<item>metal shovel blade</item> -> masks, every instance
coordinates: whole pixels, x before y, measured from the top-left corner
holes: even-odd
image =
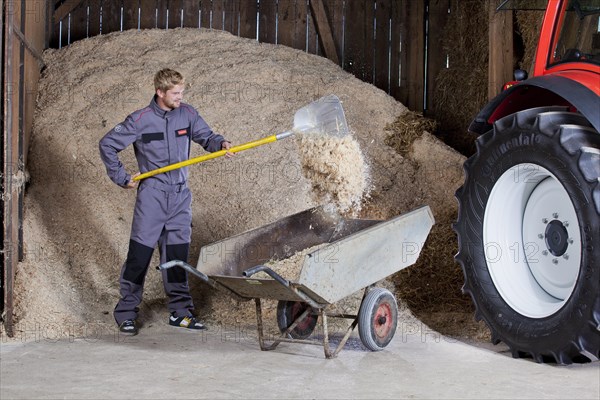
[[[304,134],[320,133],[321,134],[343,137],[349,134],[347,123],[341,103],[338,97],[334,95],[328,95],[317,100],[298,110],[295,114],[293,131]]]

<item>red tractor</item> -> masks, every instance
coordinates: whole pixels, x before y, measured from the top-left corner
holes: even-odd
[[[476,143],[477,151],[464,165],[466,176],[464,184],[456,193],[459,204],[459,215],[454,227],[458,237],[459,247],[456,259],[463,269],[465,280],[463,291],[471,296],[476,306],[476,318],[484,320],[491,329],[493,343],[504,342],[511,350],[514,357],[531,357],[538,362],[555,362],[562,364],[599,360],[600,353],[600,0],[548,0],[533,70],[533,77],[515,82],[483,108],[468,129],[479,136]],[[530,8],[536,1],[514,1],[513,8],[523,4]]]

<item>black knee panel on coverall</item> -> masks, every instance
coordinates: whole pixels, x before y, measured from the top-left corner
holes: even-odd
[[[153,253],[153,248],[144,245],[130,239],[128,255],[126,260],[125,269],[123,273],[123,279],[139,285],[143,284],[144,279]]]
[[[189,250],[189,242],[184,244],[166,245],[166,257],[167,261],[178,260],[182,261],[187,262],[188,258]],[[183,268],[179,267],[174,267],[167,270],[167,281],[170,283],[183,283],[187,281],[187,272]]]

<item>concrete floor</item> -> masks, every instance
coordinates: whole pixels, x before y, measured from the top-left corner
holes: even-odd
[[[440,398],[549,399],[600,399],[600,362],[562,367],[511,358],[505,347],[479,343],[467,344],[429,332],[400,326],[394,339],[383,352],[370,352],[362,348],[359,338],[353,337],[336,359],[326,360],[321,346],[282,343],[275,351],[260,352],[254,331],[235,331],[219,332],[217,328],[204,333],[190,332],[156,323],[141,330],[137,337],[125,337],[111,331],[81,339],[59,338],[46,333],[31,331],[16,340],[3,341],[0,346],[0,399],[42,399],[59,398],[72,399],[145,398],[376,398],[436,399]]]

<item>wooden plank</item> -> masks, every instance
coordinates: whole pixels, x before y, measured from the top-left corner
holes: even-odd
[[[277,36],[276,23],[276,19],[277,5],[276,0],[261,0],[259,4],[259,41],[269,43],[276,43]]]
[[[157,27],[160,29],[171,29],[176,28],[180,26],[180,11],[179,2],[175,0],[158,0],[156,4],[157,20]]]
[[[513,40],[513,10],[508,10],[500,12],[496,12],[493,2],[489,6],[490,25],[489,26],[489,37],[488,96],[490,100],[499,94],[504,84],[513,79],[513,65],[514,61]]]
[[[51,36],[49,39],[49,46],[56,48],[68,45],[69,33],[69,14],[77,8],[77,7],[84,6],[87,0],[83,0],[81,1],[72,1],[63,3],[55,10],[53,4],[50,8],[51,16],[50,15],[51,27],[50,25]],[[61,19],[62,21],[62,30],[61,27]],[[17,4],[15,1],[13,4]]]
[[[278,43],[291,47],[295,47],[295,21],[296,15],[295,11],[296,5],[296,0],[279,0],[278,7]]]
[[[183,4],[182,6],[184,11],[184,15],[183,22],[184,27],[193,28],[199,28],[200,25],[199,20],[200,0],[183,0]]]
[[[407,36],[404,32],[405,28],[405,22],[403,19],[406,1],[392,1],[391,46],[391,80],[390,94],[396,99],[405,104],[406,100],[401,89],[402,85],[406,83],[406,74],[402,75],[403,70],[402,66],[406,64],[406,58],[404,55],[402,44],[402,38]]]
[[[100,34],[100,12],[101,0],[88,0],[89,15],[88,22],[88,36],[92,37]]]
[[[60,9],[55,13],[56,16],[60,16],[63,21],[63,37],[62,46],[67,45],[69,40],[72,42],[86,37],[87,29],[87,19],[86,0],[77,1],[74,7],[69,9],[66,14],[57,13]],[[63,3],[61,6],[62,7],[69,3]],[[61,19],[54,19],[58,23]],[[32,1],[32,5],[36,3]],[[70,2],[70,4],[74,4],[74,2]]]
[[[120,31],[121,27],[121,12],[122,0],[102,0],[102,33],[105,34],[112,32]]]
[[[223,12],[224,10],[223,0],[212,0],[212,29],[219,30],[223,30],[224,26]]]
[[[182,24],[181,12],[182,8],[181,0],[170,0],[167,2],[168,18],[168,29],[181,28]]]
[[[355,0],[346,3],[346,19],[345,28],[346,36],[344,53],[345,57],[344,69],[360,79],[364,79],[365,75],[365,49],[366,35],[365,30],[366,4],[368,0]]]
[[[138,29],[138,25],[140,5],[140,0],[123,0],[123,30]]]
[[[407,22],[409,38],[403,43],[407,48],[407,75],[408,93],[406,105],[410,110],[423,112],[424,107],[424,66],[425,48],[424,15],[425,11],[423,2],[411,1],[407,1],[408,5]]]
[[[50,14],[48,25],[49,23],[48,30],[49,34],[48,41],[48,46],[52,48],[59,48],[59,37],[60,33],[59,26],[59,21],[54,19],[53,6],[50,6],[48,10]]]
[[[321,47],[318,41],[318,36],[316,28],[315,20],[310,9],[310,0],[307,5],[307,52],[312,54],[323,55]]]
[[[315,25],[316,33],[318,34],[319,40],[323,50],[324,55],[335,63],[339,65],[339,60],[333,36],[332,28],[329,20],[328,11],[322,0],[311,0],[309,4],[311,12]]]
[[[46,2],[45,13],[46,22],[45,37],[45,44],[44,48],[50,48],[50,44],[52,40],[53,29],[53,21],[52,16],[54,9],[54,5],[50,2]],[[3,19],[1,11],[0,13],[0,20]],[[0,0],[0,6],[2,6],[3,0]],[[3,30],[0,28],[0,32]],[[0,37],[2,36],[1,32]]]
[[[3,268],[4,322],[8,336],[13,336],[14,284],[14,278],[19,256],[19,188],[13,185],[13,175],[18,171],[19,159],[19,133],[20,129],[19,116],[19,107],[21,103],[19,88],[19,83],[23,78],[20,73],[21,57],[21,47],[18,39],[13,30],[21,29],[21,9],[20,4],[13,3],[5,5],[11,9],[3,10],[6,18],[4,22],[4,52],[3,66],[4,92],[2,98],[4,103],[3,128],[3,177],[4,181],[3,224],[3,255],[4,259]]]
[[[247,0],[241,2],[240,7],[240,36],[243,37],[255,39],[257,38],[256,30],[257,26],[257,21],[256,19],[258,6],[256,0]]]
[[[152,29],[157,27],[156,13],[157,7],[157,0],[140,0],[140,29]]]
[[[239,29],[240,5],[238,0],[224,0],[225,16],[225,30],[226,30],[234,35],[239,36]]]
[[[306,0],[297,0],[296,5],[295,14],[296,12],[295,21],[294,48],[306,51],[307,49],[307,45],[306,41],[307,37],[307,20],[309,11]]]
[[[27,50],[29,55],[33,56],[34,60],[41,70],[45,66],[41,52],[36,49],[29,41],[21,31],[17,29],[14,29],[13,32],[17,36],[20,41],[21,45],[23,45]],[[25,28],[27,29],[27,25]]]
[[[326,5],[328,10],[331,17],[333,38],[335,44],[336,52],[338,56],[338,65],[343,65],[343,53],[344,31],[344,2],[337,0],[326,0]]]
[[[374,67],[375,45],[375,35],[374,31],[375,27],[374,25],[375,21],[375,0],[366,0],[365,9],[364,28],[365,38],[364,47],[365,45],[364,54],[364,76],[363,80],[370,83],[374,83]]]
[[[84,2],[84,0],[67,0],[61,4],[54,12],[54,19],[57,21],[67,18],[68,14],[72,12]]]
[[[39,78],[41,69],[36,56],[28,53],[25,58],[25,79],[24,130],[23,153],[24,166],[28,166],[28,151],[32,129],[35,110]],[[35,8],[35,3],[41,6],[42,2],[26,2],[26,18],[24,31],[26,36],[27,41],[34,52],[39,54],[44,49],[45,37],[45,7]]]
[[[200,4],[201,20],[201,27],[209,29],[211,28],[212,10],[212,0],[201,0]]]
[[[181,5],[180,0],[163,0],[159,1],[157,9],[158,13],[159,28],[172,29],[177,28],[181,26]]]
[[[375,38],[374,77],[374,84],[379,88],[389,93],[390,91],[389,83],[390,63],[390,26],[391,10],[392,4],[391,0],[377,0],[376,4],[375,17],[376,24],[375,31]]]
[[[442,45],[446,25],[449,16],[448,12],[450,5],[449,0],[430,0],[429,4],[428,23],[429,30],[428,32],[427,61],[427,77],[426,100],[426,114],[435,115],[435,110],[434,95],[436,87],[436,79],[438,75],[446,66],[447,55]]]
[[[156,0],[156,8],[155,12],[156,14],[156,18],[157,28],[162,29],[168,28],[168,24],[167,13],[169,0]]]

